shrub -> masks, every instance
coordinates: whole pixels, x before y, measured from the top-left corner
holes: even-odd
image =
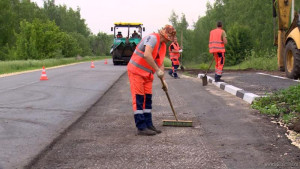
[[[227,38],[228,40],[228,45],[226,45],[226,56],[227,54],[226,60],[226,64],[229,65],[235,65],[240,63],[245,60],[244,59],[246,55],[246,52],[252,49],[253,44],[252,43],[251,32],[249,27],[241,25],[235,24],[229,29]]]

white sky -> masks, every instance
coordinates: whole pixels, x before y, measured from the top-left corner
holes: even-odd
[[[212,4],[215,0],[127,0],[129,1],[123,0],[55,0],[56,5],[65,5],[76,10],[78,6],[81,10],[81,17],[86,20],[86,23],[92,32],[96,34],[99,32],[104,32],[112,35],[111,28],[115,22],[134,22],[143,23],[143,25],[146,29],[144,33],[148,34],[154,32],[155,32],[166,24],[170,24],[169,19],[173,10],[178,15],[180,20],[183,12],[190,26],[189,28],[192,28],[193,23],[197,21],[199,16],[204,16],[206,11],[206,3],[209,2]],[[36,2],[39,6],[43,6],[43,0],[32,0],[32,2]]]

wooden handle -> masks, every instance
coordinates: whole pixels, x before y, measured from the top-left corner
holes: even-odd
[[[213,57],[209,66],[209,67],[206,72],[205,75],[207,74],[213,62],[214,58],[214,55]]]
[[[166,89],[165,91],[166,87],[161,77],[160,79],[163,86],[163,88],[166,94],[171,108],[173,113],[176,120],[177,122],[178,120],[177,115],[175,111],[170,98],[167,90]]]

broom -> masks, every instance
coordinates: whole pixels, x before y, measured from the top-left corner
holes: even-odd
[[[207,74],[213,62],[214,58],[215,57],[213,57],[211,62],[205,74],[202,78],[202,82],[203,86],[206,86],[208,84],[207,79]]]
[[[164,83],[163,82],[162,78],[160,78],[161,82],[163,86],[163,90],[164,90],[166,94],[172,110],[174,116],[176,120],[163,120],[163,126],[170,126],[185,127],[191,127],[193,126],[192,121],[190,121],[178,120],[177,115],[174,109],[170,98],[166,87]]]

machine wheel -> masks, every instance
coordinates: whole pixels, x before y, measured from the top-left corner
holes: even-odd
[[[117,60],[116,62],[114,58],[113,60],[113,63],[114,65],[118,65],[119,62]]]
[[[113,61],[114,66],[115,65],[119,65],[119,62],[117,61]]]
[[[292,40],[291,40],[287,43],[284,55],[285,67],[286,76],[289,78],[294,79],[300,78],[300,51],[297,47],[294,41]]]

